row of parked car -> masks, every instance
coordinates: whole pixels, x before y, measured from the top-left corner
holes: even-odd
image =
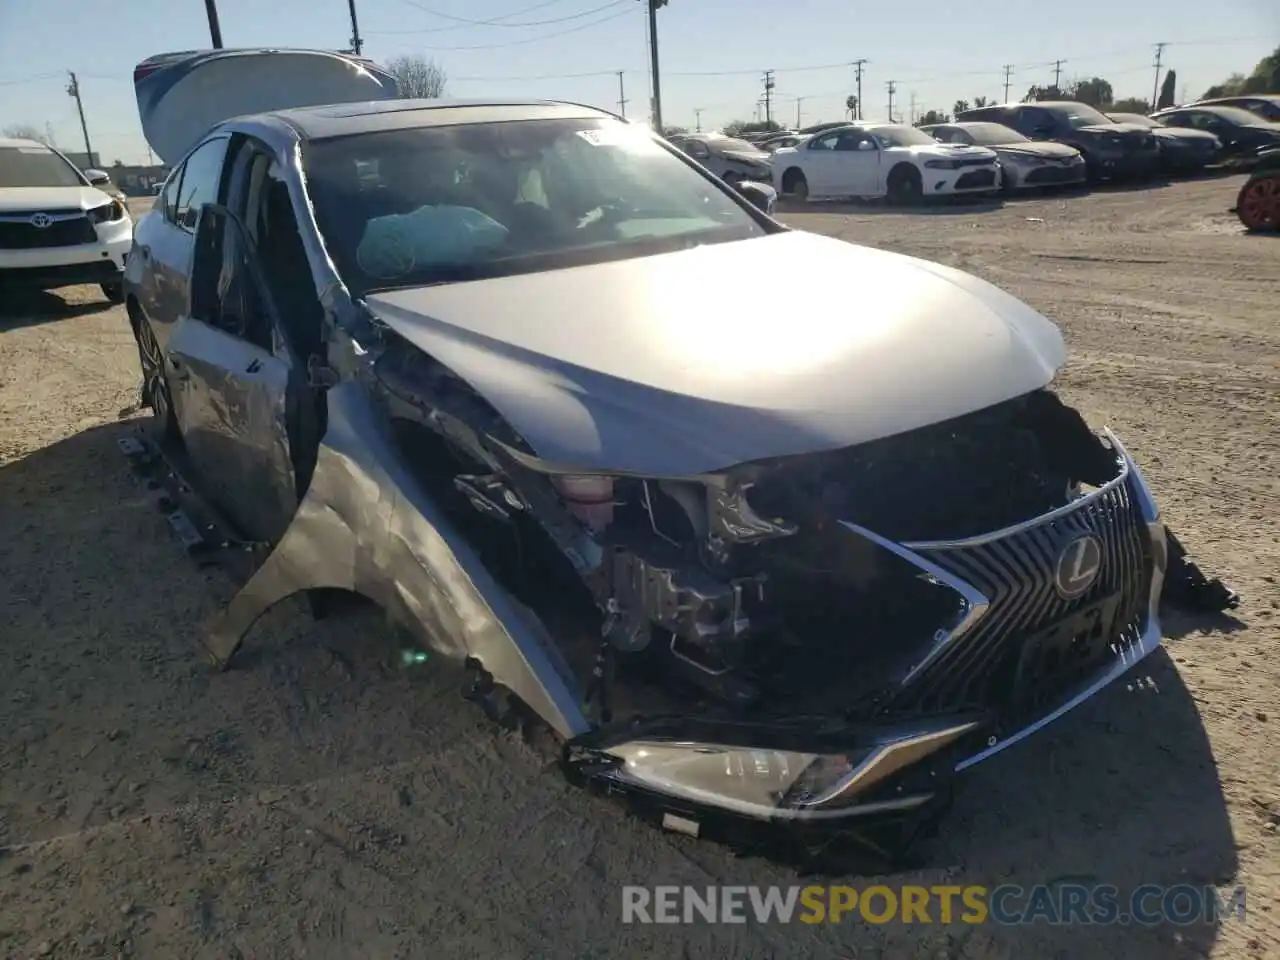
[[[1251,168],[1268,149],[1280,148],[1280,96],[1261,95],[1200,102],[1159,111],[1150,116],[1103,112],[1083,103],[1063,101],[992,105],[960,113],[953,122],[914,127],[895,123],[827,123],[803,130],[732,138],[717,133],[674,136],[672,142],[726,180],[768,182],[781,193],[801,200],[822,197],[883,197],[905,203],[933,196],[1073,186],[1099,181],[1191,174],[1216,166]]]

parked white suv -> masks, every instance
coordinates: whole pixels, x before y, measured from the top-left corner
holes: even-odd
[[[123,302],[122,281],[125,260],[131,246],[133,225],[124,202],[99,189],[111,183],[107,174],[98,170],[80,171],[58,151],[36,141],[0,138],[0,287],[19,286],[46,290],[77,284],[97,283],[112,303]]]

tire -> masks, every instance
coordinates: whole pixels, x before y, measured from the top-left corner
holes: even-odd
[[[124,303],[125,297],[122,280],[100,283],[101,292],[105,295],[109,302],[116,305]]]
[[[785,172],[781,184],[783,193],[792,197],[797,201],[804,202],[809,198],[809,190],[806,177],[803,172],[796,168],[791,168]]]
[[[1280,174],[1273,174],[1265,176],[1250,178],[1242,187],[1238,195],[1236,209],[1238,217],[1248,232],[1276,231],[1280,229]]]
[[[923,186],[920,172],[916,168],[904,165],[896,168],[890,173],[887,184],[887,192],[888,198],[893,205],[910,206],[917,204],[923,198]]]
[[[154,334],[140,310],[130,300],[129,309],[130,319],[138,349],[143,380],[141,390],[141,404],[151,409],[153,422],[159,440],[179,440],[180,435],[168,382],[164,374],[161,352]]]

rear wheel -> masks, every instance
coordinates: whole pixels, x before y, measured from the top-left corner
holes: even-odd
[[[1240,192],[1237,203],[1237,216],[1248,231],[1276,230],[1280,228],[1280,173],[1251,180],[1245,183]]]
[[[888,200],[897,205],[913,205],[919,202],[923,195],[923,187],[920,172],[913,167],[900,166],[891,172],[887,185]]]
[[[782,181],[782,192],[799,201],[804,201],[808,199],[809,191],[807,180],[802,171],[793,168],[786,171]]]

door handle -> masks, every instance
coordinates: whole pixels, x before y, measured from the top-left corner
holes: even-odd
[[[262,367],[262,363],[260,359],[255,358],[249,364],[245,372],[251,374],[258,372]]]

